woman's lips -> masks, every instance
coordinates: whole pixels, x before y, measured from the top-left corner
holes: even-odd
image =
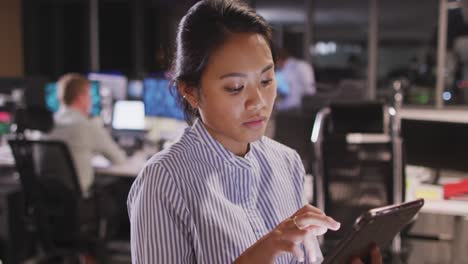
[[[265,123],[266,118],[262,117],[260,118],[256,118],[243,123],[243,125],[247,126],[249,128],[254,129],[258,129],[263,127]]]

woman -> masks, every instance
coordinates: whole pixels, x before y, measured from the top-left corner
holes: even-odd
[[[169,148],[156,154],[147,164],[133,184],[128,200],[129,213],[131,224],[132,263],[289,263],[297,261],[320,262],[323,258],[315,236],[324,234],[327,229],[337,230],[341,225],[316,208],[306,204],[303,194],[304,170],[300,157],[295,151],[263,136],[276,96],[276,86],[274,74],[274,57],[272,53],[271,30],[265,20],[244,4],[234,1],[215,1],[205,0],[194,5],[182,19],[178,29],[174,77],[180,99],[191,127],[187,128],[179,140]]]

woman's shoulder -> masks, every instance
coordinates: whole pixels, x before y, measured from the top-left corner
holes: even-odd
[[[178,167],[177,164],[179,164],[182,160],[186,160],[188,156],[196,146],[197,142],[188,136],[187,137],[184,133],[181,137],[168,147],[154,154],[147,162],[146,166],[153,166],[158,165],[164,168],[171,167]]]
[[[263,160],[269,161],[270,162],[274,161],[278,165],[282,164],[285,166],[291,166],[295,167],[301,165],[302,167],[302,160],[300,156],[297,151],[285,145],[270,138],[264,136],[258,141],[254,143],[254,147],[257,157]]]
[[[165,192],[162,190],[170,185],[175,186],[181,185],[177,176],[180,176],[181,170],[182,169],[181,162],[182,161],[187,159],[186,155],[193,146],[182,137],[170,146],[165,149],[158,152],[149,159],[141,170],[132,187],[134,193],[142,188],[150,190],[151,193],[156,192]]]
[[[261,139],[254,143],[256,149],[265,154],[272,154],[285,156],[290,157],[297,157],[298,155],[297,151],[279,142],[265,136],[264,135]]]

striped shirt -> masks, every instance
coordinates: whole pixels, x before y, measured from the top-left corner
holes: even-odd
[[[181,138],[169,148],[156,154],[148,161],[131,188],[128,199],[128,208],[131,225],[131,241],[132,263],[231,263],[249,247],[304,205],[304,170],[300,157],[295,151],[268,138],[264,137],[250,145],[249,152],[242,158],[230,152],[209,134],[200,119],[191,127],[187,128]],[[296,260],[290,253],[279,257],[275,263],[296,263]],[[315,238],[315,249],[321,251]]]

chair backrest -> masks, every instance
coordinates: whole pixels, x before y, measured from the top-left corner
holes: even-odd
[[[316,118],[311,138],[314,148],[314,170],[317,205],[327,213],[345,225],[340,231],[327,234],[327,238],[336,239],[342,238],[357,217],[364,211],[376,207],[386,205],[393,202],[393,182],[392,141],[386,141],[371,143],[356,143],[349,139],[349,136],[355,133],[385,135],[385,128],[388,124],[384,113],[385,105],[373,102],[366,103],[351,103],[333,104],[329,107],[319,112]]]
[[[330,124],[329,129],[331,129],[330,133],[341,134],[343,135],[349,133],[384,133],[387,131],[388,123],[388,119],[385,113],[385,107],[382,103],[370,101],[365,102],[343,103],[332,103],[330,106]]]
[[[69,151],[65,143],[57,141],[27,140],[23,139],[9,140],[9,141],[24,190],[28,207],[33,209],[37,227],[43,243],[45,247],[52,247],[54,241],[72,240],[79,233],[79,205],[82,195],[75,168]]]
[[[275,120],[275,130],[274,139],[283,144],[296,150],[305,164],[310,164],[313,154],[310,147],[309,136],[312,131],[315,116],[315,112],[304,112],[297,110],[292,110],[288,111],[284,111],[276,113]],[[310,168],[306,165],[306,172],[310,172]]]
[[[343,79],[338,85],[339,94],[334,99],[334,101],[339,102],[357,102],[364,101],[369,99],[367,92],[365,80],[353,79]]]
[[[54,185],[59,185],[70,195],[76,196],[78,198],[82,196],[81,189],[79,184],[76,170],[69,150],[67,146],[64,142],[58,141],[32,140],[10,140],[9,143],[12,149],[15,160],[17,162],[28,165],[34,170],[32,175],[19,176],[22,177],[35,177],[34,181],[41,183],[50,183]],[[47,192],[47,188],[54,188],[54,186],[43,186]],[[19,172],[25,168],[18,168]]]

